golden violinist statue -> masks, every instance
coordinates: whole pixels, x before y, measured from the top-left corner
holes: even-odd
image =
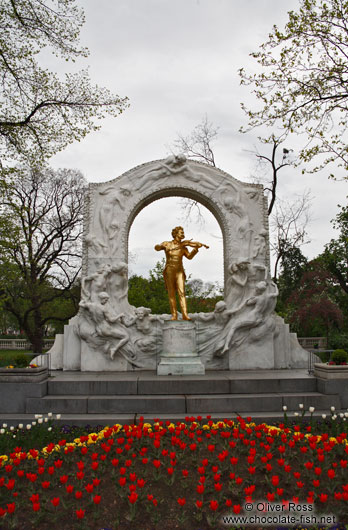
[[[177,309],[175,293],[177,292],[178,294],[183,320],[191,320],[188,315],[187,310],[187,305],[185,295],[185,283],[186,277],[182,261],[183,255],[188,259],[192,259],[198,253],[198,249],[202,247],[209,248],[208,246],[199,242],[194,242],[191,240],[184,240],[185,235],[182,226],[177,226],[172,231],[173,241],[166,241],[158,244],[154,247],[156,251],[164,250],[166,255],[166,265],[163,272],[166,288],[168,292],[172,320],[177,320]],[[185,247],[191,247],[194,249],[191,252]]]

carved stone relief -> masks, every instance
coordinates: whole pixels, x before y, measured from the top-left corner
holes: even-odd
[[[156,369],[161,348],[163,323],[170,319],[169,315],[152,315],[150,309],[142,307],[134,308],[128,303],[128,234],[134,218],[146,206],[156,199],[172,195],[189,197],[200,202],[210,210],[219,222],[223,234],[225,283],[224,301],[217,303],[214,312],[191,315],[196,327],[198,353],[207,369],[229,369],[235,361],[238,368],[243,367],[243,359],[251,350],[255,366],[275,362],[267,352],[272,350],[276,335],[274,313],[277,291],[269,276],[268,219],[262,186],[240,182],[217,168],[189,160],[182,155],[172,155],[165,159],[141,165],[110,182],[90,185],[86,203],[84,227],[82,297],[75,330],[83,344],[88,348],[88,357],[108,359],[107,369],[112,369],[113,363],[122,358],[124,369]],[[89,368],[87,360],[83,365],[85,369],[96,369],[98,363]],[[149,247],[155,243],[149,240]]]

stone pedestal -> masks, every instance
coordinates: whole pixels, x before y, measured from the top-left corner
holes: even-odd
[[[205,370],[204,366],[197,352],[196,341],[196,335],[195,324],[190,321],[166,321],[163,325],[163,345],[160,357],[160,362],[157,367],[157,375],[181,375],[204,374]]]

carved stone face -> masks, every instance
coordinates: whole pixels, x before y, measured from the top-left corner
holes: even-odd
[[[261,293],[265,291],[267,287],[267,285],[265,281],[260,281],[260,282],[256,284],[256,292],[261,294]]]
[[[104,305],[108,302],[109,298],[108,294],[107,293],[103,294],[101,293],[99,296],[100,302],[103,306]]]
[[[137,308],[136,311],[136,315],[138,319],[143,320],[145,316],[145,311],[141,309]]]

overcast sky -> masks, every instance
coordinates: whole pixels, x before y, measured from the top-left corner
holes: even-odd
[[[214,148],[216,165],[242,181],[249,181],[256,172],[255,158],[249,151],[259,145],[257,141],[258,130],[242,135],[237,130],[247,122],[240,106],[241,101],[254,105],[255,101],[248,88],[239,86],[238,68],[244,67],[248,72],[256,69],[255,61],[248,56],[266,39],[274,24],[283,27],[287,20],[287,11],[297,8],[299,0],[79,0],[86,14],[86,23],[81,34],[81,42],[91,50],[89,58],[77,63],[74,68],[88,67],[93,82],[108,88],[121,96],[129,96],[130,106],[120,117],[103,120],[101,130],[72,145],[51,160],[54,167],[79,168],[90,182],[108,181],[139,164],[167,156],[178,133],[189,134],[205,115],[220,130]],[[220,228],[209,212],[204,229],[193,223],[185,223],[176,199],[163,199],[145,208],[136,219],[131,229],[129,250],[134,259],[130,263],[132,272],[145,275],[160,257],[153,249],[154,244],[162,240],[158,226],[163,224],[164,212],[169,231],[174,225],[184,223],[186,235],[210,244],[212,248],[201,252],[187,267],[187,272],[206,281],[222,281],[222,253]],[[300,169],[289,168],[280,174],[279,194],[285,198],[291,198],[307,189],[312,191],[312,221],[308,229],[311,242],[302,249],[308,257],[313,257],[322,251],[324,245],[334,234],[329,222],[337,213],[337,204],[346,202],[348,183],[328,181],[329,168],[320,174],[302,176]],[[300,137],[285,147],[295,148],[305,140]]]

